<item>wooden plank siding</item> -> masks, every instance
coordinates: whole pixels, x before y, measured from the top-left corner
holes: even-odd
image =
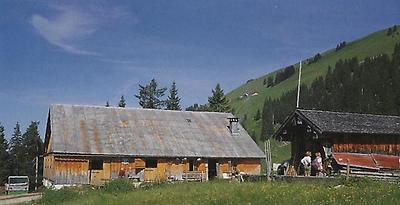
[[[243,172],[247,174],[253,175],[257,175],[260,174],[261,169],[260,160],[256,159],[240,159],[236,167],[236,170],[239,172]]]
[[[167,180],[169,176],[173,176],[179,179],[183,179],[181,174],[190,172],[189,160],[193,160],[193,171],[203,173],[207,175],[208,168],[207,164],[208,160],[206,159],[197,160],[193,159],[185,160],[181,161],[173,158],[165,158],[157,159],[157,167],[153,168],[146,168],[146,160],[141,158],[126,158],[96,157],[86,158],[82,156],[78,156],[74,157],[70,156],[58,156],[48,155],[44,157],[44,177],[50,180],[55,184],[87,184],[100,185],[112,179],[116,179],[121,169],[125,170],[125,176],[132,176],[137,172],[144,169],[144,181],[163,181]],[[224,159],[217,160],[219,173],[218,176],[222,176],[222,173],[229,173],[233,171],[242,172],[249,174],[260,174],[260,159],[236,159],[232,160]],[[102,169],[91,170],[90,166],[91,160],[103,160]]]
[[[396,155],[400,155],[400,143],[398,137],[390,136],[371,136],[365,135],[361,136],[357,135],[356,136],[348,135],[342,136],[344,135],[338,135],[333,138],[332,147],[334,152],[342,152],[365,153],[372,153],[381,154]]]

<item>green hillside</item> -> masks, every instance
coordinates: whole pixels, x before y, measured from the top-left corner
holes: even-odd
[[[258,109],[261,113],[264,102],[267,97],[274,98],[278,98],[284,93],[290,90],[295,89],[297,85],[298,71],[299,64],[298,63],[294,65],[296,69],[296,73],[289,78],[272,87],[267,88],[263,83],[264,79],[274,75],[284,68],[282,68],[253,80],[235,89],[226,95],[230,101],[231,106],[234,110],[235,115],[243,119],[247,115],[244,124],[249,133],[256,136],[259,140],[262,120],[256,121],[253,119]],[[328,70],[328,66],[334,67],[336,62],[340,59],[346,59],[354,57],[357,57],[360,61],[367,57],[375,56],[383,53],[390,54],[392,53],[396,43],[400,42],[400,38],[399,31],[392,35],[387,35],[388,28],[371,34],[360,39],[350,42],[343,48],[337,51],[334,49],[329,50],[321,53],[322,58],[316,62],[309,65],[306,62],[303,58],[302,75],[302,83],[309,86],[318,76],[325,76]],[[290,146],[276,142],[273,142],[273,157],[274,161],[279,161],[288,157]],[[241,98],[239,97],[247,93],[249,94],[257,92],[258,96],[252,96]]]

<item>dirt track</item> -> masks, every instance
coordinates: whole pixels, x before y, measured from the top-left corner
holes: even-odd
[[[39,199],[41,197],[41,193],[30,193],[32,194],[16,195],[6,195],[0,196],[0,205],[16,204],[18,203],[29,202],[33,200]]]

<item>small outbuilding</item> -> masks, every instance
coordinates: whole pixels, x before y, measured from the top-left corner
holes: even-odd
[[[102,184],[108,180],[120,177],[127,177],[145,181],[175,180],[194,179],[206,180],[217,177],[228,177],[235,173],[254,175],[260,174],[260,161],[265,155],[240,124],[238,118],[229,113],[174,111],[132,108],[100,107],[96,106],[58,105],[50,105],[45,136],[44,175],[44,180],[48,185],[67,184]]]
[[[332,159],[336,169],[348,169],[349,166],[354,170],[359,170],[378,171],[380,172],[400,169],[400,116],[392,116],[365,114],[337,112],[314,110],[297,109],[289,115],[273,137],[279,140],[291,142],[291,164],[298,170],[300,162],[306,151],[310,151],[313,153],[320,152],[325,159]]]

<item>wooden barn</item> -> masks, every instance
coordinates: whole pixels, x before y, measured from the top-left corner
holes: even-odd
[[[44,181],[46,185],[69,184],[102,184],[108,180],[120,177],[128,177],[143,181],[178,180],[197,178],[207,180],[216,177],[229,177],[233,173],[240,173],[252,175],[260,174],[260,159],[264,157],[263,153],[234,116],[228,113],[173,111],[145,109],[66,105],[50,105],[45,138],[44,171]]]
[[[291,156],[291,164],[298,170],[300,162],[306,151],[316,152],[320,152],[323,159],[331,159],[336,169],[348,169],[350,166],[354,171],[359,170],[377,171],[381,172],[393,170],[398,170],[400,167],[400,117],[396,116],[390,116],[366,114],[349,113],[298,109],[289,115],[273,137],[279,140],[290,141],[292,145]]]

